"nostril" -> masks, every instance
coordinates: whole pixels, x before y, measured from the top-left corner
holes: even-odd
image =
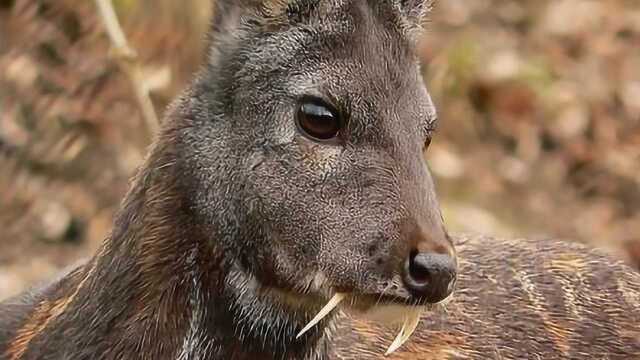
[[[408,271],[409,275],[415,283],[423,285],[427,285],[431,279],[431,272],[429,268],[422,259],[422,257],[419,257],[417,251],[414,251],[410,254],[408,266]]]
[[[429,253],[421,253],[417,251],[413,251],[405,261],[404,282],[406,286],[414,295],[432,303],[440,301],[449,296],[454,291],[456,276],[456,265],[454,260],[448,255]]]

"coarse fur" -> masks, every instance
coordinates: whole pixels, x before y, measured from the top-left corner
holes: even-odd
[[[413,337],[390,359],[640,359],[640,275],[621,261],[613,260],[602,252],[582,245],[555,240],[499,239],[477,235],[454,235],[460,265],[457,290],[450,303],[424,315]],[[339,336],[335,337],[330,358],[343,359],[379,359],[395,334],[396,329],[350,317],[337,320]]]
[[[422,81],[414,50],[417,35],[432,2],[413,0],[217,0],[205,66],[167,113],[163,128],[125,198],[110,235],[94,257],[51,284],[3,303],[0,307],[0,359],[274,359],[379,358],[395,333],[390,329],[341,315],[328,318],[298,340],[295,336],[335,292],[349,293],[348,312],[364,315],[385,305],[404,306],[422,303],[402,282],[403,263],[413,250],[457,256],[442,221],[432,179],[421,155],[438,122],[435,109]],[[399,358],[462,358],[583,357],[590,352],[612,359],[640,355],[638,325],[640,278],[628,268],[584,247],[556,242],[499,241],[484,237],[457,237],[461,280],[447,315],[438,308],[424,319],[415,338],[395,355]],[[317,143],[299,133],[294,120],[299,100],[307,95],[322,98],[336,107],[346,120],[337,143]]]

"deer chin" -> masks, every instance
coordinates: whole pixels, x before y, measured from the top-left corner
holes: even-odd
[[[359,310],[351,310],[352,315],[361,319],[387,326],[397,326],[403,324],[407,314],[414,312],[424,312],[429,311],[430,308],[425,306],[413,306],[389,304],[375,306],[365,311]]]
[[[417,327],[420,321],[421,315],[436,306],[443,305],[450,301],[451,296],[436,304],[423,305],[397,304],[381,304],[377,301],[373,302],[371,296],[363,297],[339,292],[334,294],[328,302],[306,326],[300,332],[296,338],[300,337],[342,304],[347,304],[341,308],[346,312],[369,321],[381,323],[385,325],[397,325],[401,326],[400,330],[396,337],[384,355],[390,355],[402,346],[411,336]]]

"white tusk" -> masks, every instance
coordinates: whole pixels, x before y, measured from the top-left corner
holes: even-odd
[[[387,356],[394,352],[402,345],[402,341],[403,333],[405,329],[406,325],[406,320],[398,334],[392,343],[389,347],[385,354],[385,356]]]
[[[346,298],[347,295],[343,293],[336,293],[328,302],[309,323],[297,334],[296,339],[300,338],[304,334],[323,319],[325,317],[342,301]]]
[[[390,346],[385,354],[387,356],[393,353],[405,343],[411,336],[413,334],[419,323],[422,310],[423,309],[417,308],[410,311],[407,315],[400,331]]]
[[[412,314],[409,315],[405,330],[405,335],[402,340],[402,344],[404,344],[411,336],[415,331],[420,321],[421,315],[423,310],[418,308],[414,310],[413,309]]]

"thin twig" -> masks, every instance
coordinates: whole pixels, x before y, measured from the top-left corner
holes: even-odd
[[[111,0],[95,0],[97,6],[113,46],[116,58],[123,70],[129,78],[135,91],[137,100],[141,108],[142,112],[148,130],[152,138],[158,130],[159,126],[159,121],[147,87],[144,80],[138,56],[135,50],[131,48],[122,29],[116,14]]]

